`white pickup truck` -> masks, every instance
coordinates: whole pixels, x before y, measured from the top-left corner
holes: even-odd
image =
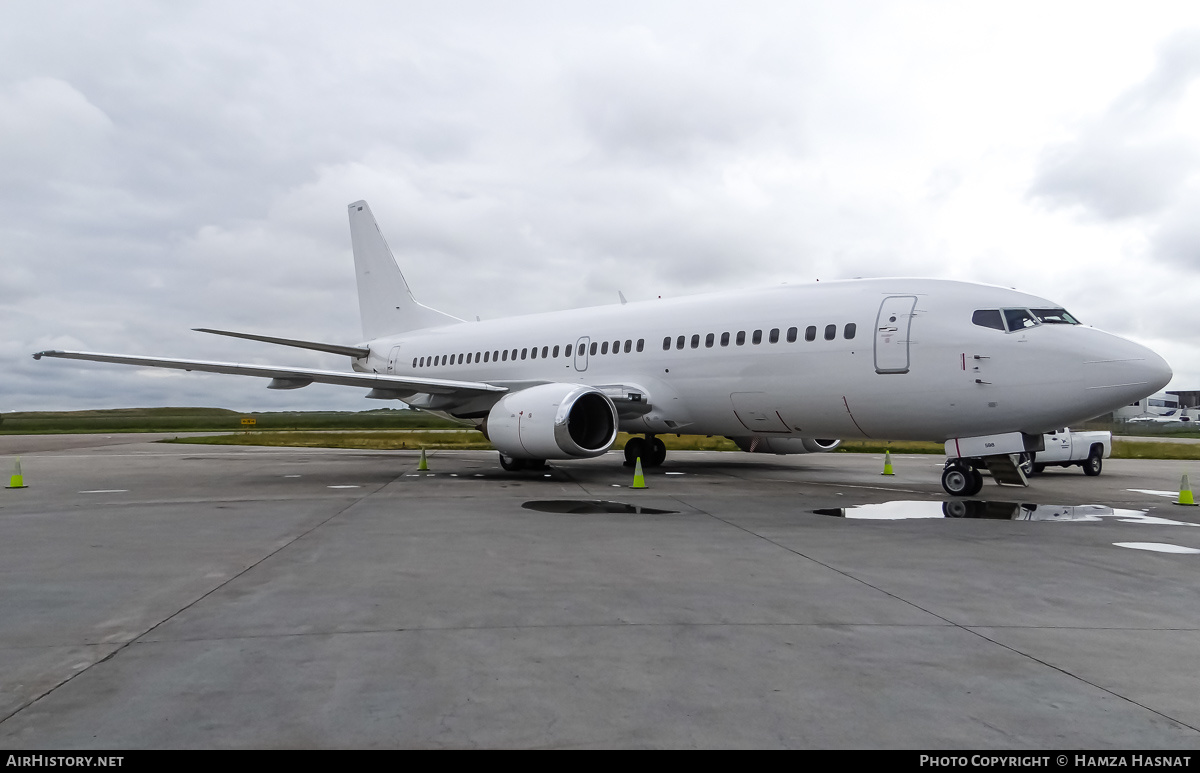
[[[1085,474],[1091,476],[1100,475],[1103,464],[1102,460],[1111,456],[1112,445],[1111,432],[1105,431],[1086,431],[1074,432],[1064,428],[1043,435],[1045,450],[1021,455],[1020,464],[1027,475],[1041,473],[1048,466],[1056,466],[1067,467],[1075,465],[1081,466]]]

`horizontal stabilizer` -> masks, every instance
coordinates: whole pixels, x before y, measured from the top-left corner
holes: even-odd
[[[486,383],[437,379],[417,379],[401,376],[254,365],[250,364],[157,358],[129,355],[59,351],[43,351],[32,355],[36,359],[48,357],[105,362],[138,366],[167,368],[191,371],[254,376],[273,379],[278,388],[296,388],[303,381],[386,390],[416,394],[451,395],[465,398],[486,393],[498,393],[508,391],[506,387]]]
[[[366,348],[274,337],[245,333],[202,328],[195,328],[194,331],[214,334],[312,350],[344,355],[356,358],[364,358],[370,355],[370,350]]]

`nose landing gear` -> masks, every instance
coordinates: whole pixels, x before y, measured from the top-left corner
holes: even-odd
[[[981,472],[975,467],[960,459],[953,459],[947,462],[943,470],[941,482],[945,491],[953,496],[974,496],[982,489],[984,480]]]

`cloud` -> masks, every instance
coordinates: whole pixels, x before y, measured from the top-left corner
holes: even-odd
[[[1180,106],[1197,97],[1192,86],[1200,75],[1200,30],[1190,30],[1178,33],[1160,47],[1156,68],[1141,82],[1118,97],[1104,113],[1084,125],[1074,140],[1049,146],[1043,153],[1029,194],[1053,208],[1077,208],[1091,216],[1106,220],[1160,215],[1172,207],[1181,189],[1196,171],[1200,153],[1200,143],[1188,118],[1195,118]],[[1175,113],[1182,113],[1180,122],[1172,121]]]

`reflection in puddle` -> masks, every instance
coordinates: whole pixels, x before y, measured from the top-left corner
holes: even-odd
[[[522,507],[542,512],[577,514],[623,513],[646,514],[671,514],[677,511],[649,508],[611,501],[595,500],[536,500],[523,503]]]
[[[1095,522],[1107,518],[1115,518],[1123,522],[1162,525],[1198,526],[1198,524],[1150,516],[1143,510],[1116,509],[1100,505],[1045,505],[1012,502],[968,500],[926,501],[909,500],[857,506],[845,508],[832,508],[813,510],[817,514],[856,519],[889,520],[931,518],[960,518],[1041,521],[1074,521]]]

